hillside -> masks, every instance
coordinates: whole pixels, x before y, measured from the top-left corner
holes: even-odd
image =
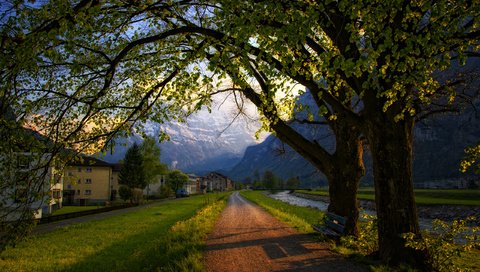
[[[459,162],[464,155],[464,148],[477,142],[480,138],[480,114],[475,108],[469,107],[460,114],[445,114],[432,117],[416,124],[414,131],[414,182],[418,183],[423,182],[465,177],[472,174],[463,174],[459,172]],[[272,134],[262,143],[248,147],[242,160],[227,174],[235,180],[242,180],[252,176],[253,171],[258,171],[260,174],[267,170],[271,170],[277,175],[284,179],[294,176],[299,176],[303,187],[323,186],[327,184],[323,175],[317,172],[315,168],[287,145],[283,145],[279,139]],[[316,126],[309,130],[300,125],[295,125],[296,129],[311,140],[315,140],[334,151],[335,139],[326,126]],[[364,160],[367,170],[366,176],[362,180],[362,184],[369,185],[373,184],[371,157],[367,149],[365,153]]]

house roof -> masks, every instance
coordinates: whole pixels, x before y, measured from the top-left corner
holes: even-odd
[[[216,172],[210,172],[209,175],[216,175],[220,177],[226,179],[230,179],[228,177],[220,173]]]
[[[107,167],[114,167],[114,165],[96,158],[84,155],[79,155],[67,163],[68,166],[88,166]]]
[[[114,163],[116,164],[111,164],[112,168],[112,171],[115,172],[120,172],[120,171],[123,166],[123,164],[121,163]]]

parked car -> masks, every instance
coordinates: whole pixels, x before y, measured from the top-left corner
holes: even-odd
[[[178,189],[176,192],[176,197],[179,198],[183,197],[187,197],[189,196],[187,191],[184,189]]]

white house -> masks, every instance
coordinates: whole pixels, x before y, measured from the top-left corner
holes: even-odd
[[[0,160],[0,164],[2,179],[2,189],[0,193],[0,198],[2,201],[0,212],[0,219],[3,221],[9,221],[21,219],[31,212],[35,218],[40,218],[45,214],[50,214],[52,211],[61,207],[63,190],[63,176],[61,171],[50,165],[51,158],[51,154],[39,154],[27,152],[12,152],[8,154],[3,154]]]

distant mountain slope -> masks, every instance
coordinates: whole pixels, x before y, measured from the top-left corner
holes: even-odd
[[[480,113],[472,107],[457,115],[447,114],[436,116],[416,124],[414,131],[414,165],[413,170],[414,182],[422,182],[443,179],[456,178],[471,175],[459,173],[459,162],[464,156],[464,148],[477,142],[480,138]],[[284,179],[293,176],[298,176],[305,187],[326,185],[326,181],[323,175],[317,172],[313,166],[285,144],[284,147],[279,139],[272,135],[262,143],[248,147],[242,160],[227,174],[235,180],[242,180],[253,175],[256,170],[261,174],[268,169]],[[297,124],[295,128],[309,139],[314,139],[332,150],[334,149],[335,139],[326,126],[316,126],[308,130]],[[373,184],[371,157],[367,149],[364,158],[367,172],[362,182],[366,184]]]
[[[256,128],[248,127],[245,123],[237,122],[230,124],[232,117],[227,115],[223,112],[214,114],[210,114],[206,111],[202,111],[188,118],[187,123],[180,123],[176,122],[165,125],[153,123],[148,123],[145,127],[146,133],[150,135],[158,135],[161,130],[166,132],[170,137],[170,141],[165,141],[160,144],[161,150],[161,161],[166,164],[171,168],[179,169],[185,172],[202,175],[210,171],[229,170],[240,161],[247,146],[255,144],[256,140],[253,136]],[[140,143],[143,139],[138,135],[125,139],[119,139],[114,154],[108,153],[100,157],[110,162],[116,162],[124,157],[127,148],[134,142]]]
[[[278,176],[284,179],[291,177],[299,177],[303,186],[313,186],[326,185],[326,181],[325,176],[321,173],[312,165],[286,144],[283,144],[275,135],[270,135],[263,143],[248,147],[242,160],[226,174],[234,180],[243,180],[248,177],[251,177],[256,170],[262,175],[266,170],[272,171]],[[295,123],[291,126],[298,132],[311,140],[316,140],[329,151],[333,151],[335,147],[335,139],[328,126],[322,125],[307,125]],[[309,92],[307,92],[299,97],[298,103],[307,106],[307,109],[297,110],[296,115],[299,119],[307,117],[308,111],[316,112],[316,107]]]

